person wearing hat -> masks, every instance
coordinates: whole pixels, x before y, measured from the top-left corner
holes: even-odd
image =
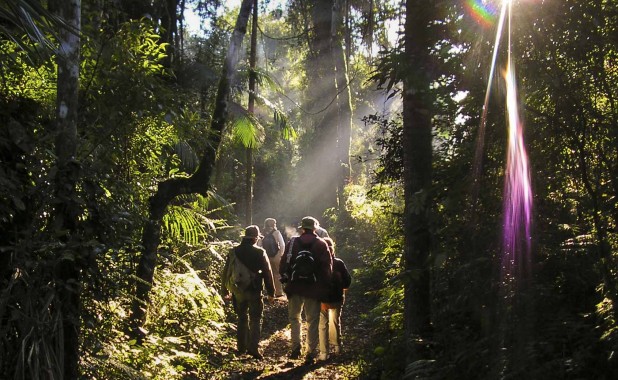
[[[327,245],[325,241],[316,235],[317,220],[312,217],[304,217],[300,223],[301,235],[291,239],[288,243],[280,264],[280,273],[282,277],[282,282],[286,283],[285,290],[288,300],[288,313],[291,329],[291,347],[290,358],[295,359],[299,358],[301,354],[301,313],[304,307],[305,316],[307,321],[306,350],[306,362],[311,363],[315,359],[319,336],[319,324],[321,301],[328,296],[332,267],[332,258]],[[303,279],[295,279],[295,266],[299,261],[301,251],[309,251],[313,260],[314,276],[311,280]]]
[[[330,238],[329,234],[328,234],[327,230],[322,227],[316,219],[315,224],[315,233],[320,237],[324,239],[325,238]]]
[[[280,281],[279,268],[280,261],[285,249],[285,242],[281,233],[277,228],[277,221],[273,218],[266,218],[264,222],[264,227],[263,232],[266,237],[258,241],[258,245],[266,250],[268,255],[273,274],[275,285],[275,297],[278,298],[283,296],[283,289]],[[268,238],[272,238],[271,241],[273,244],[270,249],[264,244]],[[273,253],[269,252],[269,249],[275,250]]]
[[[327,299],[322,302],[319,331],[320,335],[320,358],[324,359],[328,358],[330,346],[332,345],[333,353],[337,355],[341,353],[341,314],[343,305],[345,301],[345,292],[350,287],[351,281],[351,276],[344,261],[335,256],[335,245],[333,240],[329,238],[324,238],[330,250],[331,255],[333,259],[333,266],[330,291]]]
[[[270,264],[265,250],[255,245],[262,236],[258,226],[252,225],[245,228],[245,232],[239,245],[235,246],[228,255],[222,276],[223,284],[227,283],[227,277],[232,276],[231,259],[234,254],[236,260],[241,262],[252,272],[256,274],[255,281],[245,290],[232,292],[232,299],[234,309],[238,317],[237,334],[237,348],[239,354],[247,353],[257,359],[263,359],[258,349],[261,332],[261,328],[264,306],[262,295],[263,288],[265,285],[269,303],[273,302],[275,288]],[[227,298],[227,290],[224,286],[223,296]]]

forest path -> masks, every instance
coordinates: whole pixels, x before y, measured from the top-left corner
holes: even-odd
[[[321,379],[358,379],[361,359],[361,354],[368,349],[369,338],[372,334],[370,325],[361,317],[372,307],[366,301],[362,287],[355,286],[354,279],[352,285],[347,294],[346,299],[342,312],[342,332],[343,348],[341,354],[334,356],[325,361],[319,361],[308,365],[304,363],[304,358],[293,360],[288,358],[290,347],[290,328],[288,320],[287,299],[278,299],[272,304],[265,303],[260,349],[264,357],[264,360],[256,360],[249,356],[236,357],[230,353],[229,360],[222,368],[222,372],[217,373],[217,378],[226,379],[302,379],[306,380]],[[303,343],[305,338],[306,328],[306,323],[303,323]]]

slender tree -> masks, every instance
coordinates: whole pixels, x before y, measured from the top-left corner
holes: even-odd
[[[338,161],[337,156],[337,132],[336,127],[337,115],[336,98],[337,90],[335,85],[333,72],[334,66],[331,50],[331,33],[333,26],[333,10],[334,0],[319,0],[312,3],[311,12],[311,29],[309,43],[309,56],[307,60],[307,70],[310,74],[307,92],[308,102],[311,115],[308,119],[313,124],[307,128],[312,137],[310,143],[304,153],[304,158],[306,170],[320,170],[320,176],[305,176],[304,180],[299,183],[302,188],[314,188],[313,194],[307,194],[311,199],[307,199],[307,203],[312,205],[305,211],[319,216],[327,208],[336,206],[337,201],[336,194],[337,187],[336,178]]]
[[[352,103],[347,66],[346,55],[343,46],[345,25],[341,6],[345,6],[346,1],[342,0],[336,0],[333,5],[332,12],[332,16],[333,22],[331,26],[331,49],[334,66],[333,74],[335,78],[335,82],[337,93],[337,153],[339,168],[340,169],[337,178],[337,191],[339,212],[341,213],[345,211],[344,189],[351,176],[350,152],[352,119]]]
[[[140,328],[145,321],[146,311],[152,286],[155,267],[157,263],[158,248],[160,241],[161,222],[167,207],[174,198],[182,194],[200,193],[205,194],[208,188],[223,130],[227,120],[228,98],[230,91],[230,84],[238,62],[242,45],[242,41],[246,31],[254,0],[243,0],[239,12],[219,81],[211,125],[209,142],[202,156],[198,169],[188,178],[175,178],[164,181],[159,184],[156,193],[149,199],[150,214],[145,226],[142,239],[144,248],[137,269],[136,297],[132,309],[131,323],[133,336],[141,339],[142,335]]]
[[[67,248],[58,251],[58,257],[55,272],[58,295],[61,305],[63,324],[64,362],[64,379],[78,379],[80,315],[80,258],[76,246],[70,243],[76,241],[78,217],[81,213],[81,207],[77,199],[76,188],[80,174],[80,165],[76,159],[77,143],[78,97],[80,65],[80,52],[81,0],[71,0],[69,1],[58,1],[55,7],[58,14],[71,28],[61,28],[58,34],[59,46],[57,57],[57,135],[55,148],[57,160],[57,173],[55,178],[57,205],[54,217],[54,229],[61,238]]]
[[[167,55],[164,59],[163,64],[167,67],[171,67],[171,65],[175,63],[178,57],[179,47],[177,38],[178,34],[178,30],[177,26],[178,22],[178,14],[179,0],[165,0],[165,1],[162,7],[161,22],[163,28],[162,33],[162,41],[167,44]]]
[[[257,58],[258,6],[258,0],[254,0],[250,49],[250,59],[249,88],[248,111],[250,117],[253,117],[254,113],[256,93],[256,71]],[[246,171],[245,216],[246,225],[252,224],[253,204],[253,146],[246,146]]]

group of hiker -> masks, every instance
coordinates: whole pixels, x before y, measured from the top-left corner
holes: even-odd
[[[268,302],[274,302],[275,298],[288,303],[288,315],[291,333],[290,359],[299,359],[302,353],[301,332],[303,311],[307,326],[304,357],[307,364],[317,360],[322,361],[341,353],[341,312],[345,299],[345,292],[351,284],[351,276],[344,262],[335,256],[335,243],[315,218],[308,216],[302,219],[296,235],[290,238],[286,243],[282,233],[277,228],[275,218],[266,218],[262,232],[256,224],[246,227],[241,242],[229,252],[222,274],[223,296],[227,298],[231,295],[232,304],[237,315],[237,351],[239,355],[248,354],[257,359],[263,358],[259,346],[264,305],[264,290]]]

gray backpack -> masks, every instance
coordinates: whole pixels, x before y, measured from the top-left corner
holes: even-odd
[[[232,253],[230,265],[231,273],[228,278],[226,283],[226,287],[229,291],[238,293],[252,288],[255,289],[256,273],[252,272],[237,256],[238,254],[236,248]]]

